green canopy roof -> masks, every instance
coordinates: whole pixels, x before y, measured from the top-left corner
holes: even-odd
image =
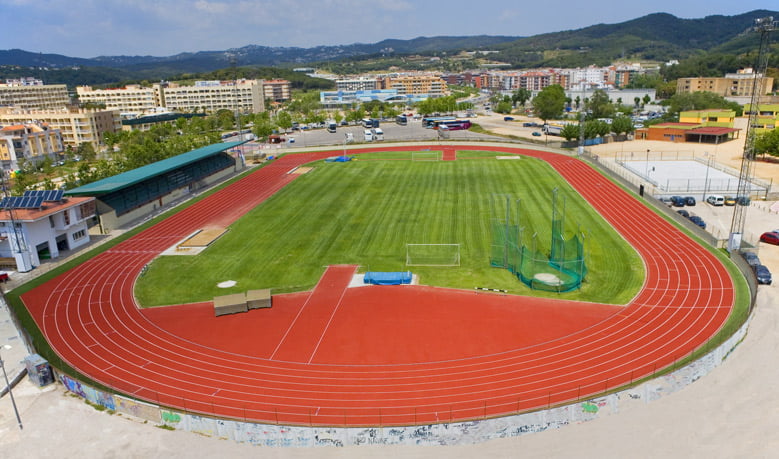
[[[65,195],[72,196],[95,196],[110,193],[159,175],[161,175],[186,165],[220,153],[247,142],[245,140],[235,142],[226,142],[214,144],[172,157],[85,185],[74,189],[65,191]]]

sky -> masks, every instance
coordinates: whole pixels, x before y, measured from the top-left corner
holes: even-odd
[[[423,36],[451,36],[494,35],[525,36],[581,28],[600,23],[614,24],[658,12],[669,13],[681,18],[700,18],[711,15],[736,15],[759,9],[778,10],[776,1],[728,0],[659,0],[635,2],[616,2],[612,0],[559,0],[555,2],[524,2],[520,0],[492,0],[482,3],[477,0],[418,1],[404,0],[0,0],[0,49],[22,49],[27,51],[88,58],[104,55],[139,55],[168,56],[184,52],[223,50],[249,45],[303,47],[378,42],[385,39],[407,39]]]

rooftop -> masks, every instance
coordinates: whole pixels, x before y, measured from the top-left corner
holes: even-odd
[[[235,142],[226,142],[214,144],[172,157],[85,185],[65,192],[69,196],[95,196],[110,193],[159,175],[172,171],[186,165],[220,153],[247,142],[245,140]]]

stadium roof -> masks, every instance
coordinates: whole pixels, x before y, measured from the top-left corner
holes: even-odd
[[[189,164],[217,154],[247,142],[245,140],[235,142],[225,142],[210,145],[138,168],[66,191],[65,194],[71,196],[92,196],[101,195],[116,191],[156,176],[161,175]]]

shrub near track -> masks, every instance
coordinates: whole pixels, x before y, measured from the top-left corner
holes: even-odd
[[[328,264],[359,264],[363,270],[404,271],[406,243],[461,243],[461,263],[460,267],[433,268],[413,267],[422,284],[467,289],[477,286],[505,289],[511,293],[617,304],[625,303],[636,294],[643,281],[643,265],[634,250],[545,162],[525,157],[520,160],[498,161],[492,153],[466,152],[467,161],[398,161],[398,155],[359,155],[358,160],[347,163],[313,162],[314,170],[301,176],[235,223],[228,232],[198,256],[159,256],[135,285],[139,303],[148,306],[206,301],[217,296],[257,288],[273,288],[274,293],[312,289]],[[521,199],[521,224],[537,232],[539,246],[548,252],[552,190],[557,187],[566,200],[566,229],[572,233],[578,224],[585,233],[589,272],[582,290],[561,294],[532,291],[505,270],[489,267],[490,227],[490,197],[494,194],[509,194]],[[235,287],[220,290],[216,284],[226,280],[238,281]]]

